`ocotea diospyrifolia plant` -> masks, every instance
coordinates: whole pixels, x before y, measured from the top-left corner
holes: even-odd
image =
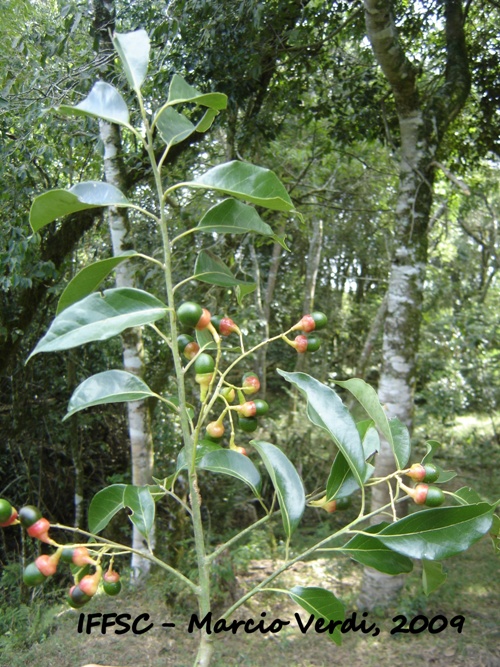
[[[62,112],[99,118],[127,129],[143,145],[150,159],[158,207],[154,213],[127,199],[115,186],[101,182],[82,182],[70,188],[47,191],[34,200],[29,219],[34,232],[71,213],[95,207],[129,207],[156,221],[164,244],[162,261],[132,251],[88,266],[79,272],[62,294],[55,319],[30,356],[43,352],[59,351],[117,335],[129,327],[150,325],[171,349],[178,393],[174,398],[155,394],[139,377],[121,370],[108,370],[86,379],[72,394],[66,417],[96,404],[138,400],[152,395],[167,405],[180,425],[183,442],[172,475],[149,486],[114,484],[95,494],[88,511],[89,532],[49,523],[36,507],[26,506],[17,511],[7,499],[0,499],[0,527],[22,524],[30,536],[54,547],[54,552],[39,557],[24,570],[25,584],[38,586],[64,562],[72,566],[74,581],[67,600],[77,610],[90,602],[100,586],[111,596],[120,592],[120,577],[113,567],[114,556],[134,550],[98,536],[117,512],[129,507],[130,518],[149,544],[157,501],[179,502],[190,517],[197,565],[197,577],[190,578],[157,558],[152,549],[140,554],[180,580],[196,597],[201,628],[199,648],[193,664],[208,667],[214,647],[210,630],[211,596],[211,570],[217,556],[267,521],[281,520],[286,537],[285,562],[259,584],[254,585],[220,616],[219,627],[228,627],[235,611],[250,598],[266,590],[290,596],[298,605],[326,623],[344,620],[344,605],[331,591],[318,587],[271,588],[272,581],[288,568],[319,550],[340,553],[391,576],[412,571],[413,559],[422,560],[424,589],[428,594],[445,580],[439,561],[464,550],[490,530],[499,533],[494,508],[468,487],[451,494],[437,487],[455,475],[430,463],[438,443],[430,441],[425,459],[409,467],[410,441],[406,427],[396,419],[388,419],[373,389],[360,379],[335,382],[353,395],[366,412],[366,419],[356,424],[334,389],[303,373],[277,372],[304,395],[309,419],[331,439],[337,452],[329,471],[325,470],[325,487],[323,493],[307,497],[300,476],[285,454],[274,444],[260,440],[251,440],[252,454],[261,461],[259,468],[236,441],[238,431],[253,432],[260,415],[267,413],[267,403],[256,397],[260,380],[252,373],[245,373],[245,363],[259,347],[281,340],[303,353],[316,350],[328,318],[321,312],[308,313],[287,330],[248,349],[237,323],[192,302],[178,303],[176,289],[194,279],[235,289],[239,300],[255,286],[236,279],[222,261],[210,252],[199,252],[193,273],[174,286],[171,267],[177,241],[188,233],[261,234],[285,244],[259,216],[254,205],[287,214],[295,211],[284,186],[271,171],[238,160],[219,165],[189,181],[164,188],[163,167],[170,148],[196,132],[207,132],[217,114],[227,106],[224,94],[201,93],[175,74],[165,103],[150,115],[140,93],[149,62],[149,38],[144,30],[114,36],[114,44],[140,109],[141,128],[131,126],[127,104],[115,87],[99,81],[80,105],[59,107]],[[212,549],[207,542],[201,512],[202,499],[198,483],[198,470],[236,477],[261,502],[263,517],[220,546]],[[359,515],[340,529],[292,558],[288,546],[307,506],[320,507],[330,512],[344,508],[353,492],[361,495]],[[102,281],[121,261],[131,261],[136,257],[156,263],[164,273],[166,302],[140,289],[120,288],[96,291]],[[197,226],[172,239],[167,204],[178,188],[209,190],[227,197],[207,210]],[[395,484],[391,502],[377,512],[393,518],[370,527],[364,494],[371,484]],[[382,436],[393,448],[396,472],[383,479],[374,479],[372,461]],[[268,508],[261,496],[261,469],[268,471],[278,504]],[[185,378],[192,373],[200,389],[200,402],[195,408],[186,402]],[[408,495],[425,508],[398,520],[397,502]],[[50,534],[51,527],[83,535],[80,541],[60,545]],[[176,493],[176,483],[181,470],[187,475],[189,486],[188,505]],[[186,107],[198,107],[203,113],[196,125],[181,111]],[[342,636],[337,622],[326,635],[339,645]],[[165,144],[164,152],[158,160],[153,139],[157,134]],[[403,475],[418,483],[415,487],[404,484]],[[451,504],[442,508],[446,495]]]

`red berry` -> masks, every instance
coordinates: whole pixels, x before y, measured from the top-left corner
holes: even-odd
[[[241,454],[245,456],[248,456],[248,454],[245,448],[240,446],[236,446],[235,451],[236,451]]]
[[[102,573],[99,568],[95,573],[90,575],[86,575],[79,581],[78,585],[81,591],[90,597],[92,597],[96,592],[98,588],[101,579]]]
[[[299,335],[295,338],[294,345],[294,346],[297,351],[297,352],[301,354],[306,352],[308,347],[308,338],[304,335]]]
[[[51,537],[49,539],[48,532],[50,528],[50,524],[48,520],[42,517],[37,521],[28,527],[27,532],[29,536],[38,539],[43,542],[48,543],[52,543]]]
[[[45,555],[41,555],[35,560],[35,564],[45,577],[52,576],[56,572],[59,559],[53,556]]]

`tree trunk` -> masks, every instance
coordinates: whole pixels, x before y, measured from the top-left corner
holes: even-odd
[[[140,486],[152,483],[154,452],[148,407],[146,401],[127,402],[128,421],[131,452],[132,484]],[[126,182],[122,158],[121,135],[119,126],[100,119],[99,124],[100,135],[104,148],[104,175],[106,181],[123,191]],[[135,327],[126,330],[122,335],[123,357],[124,370],[142,377],[145,370],[142,331],[140,327]],[[108,207],[107,213],[112,245],[113,255],[117,256],[130,249],[128,214],[126,208]],[[96,28],[100,37],[100,51],[104,54],[113,49],[108,31],[114,29],[114,2],[95,0],[94,4]],[[125,261],[116,267],[116,287],[135,287],[133,268],[129,261]],[[150,561],[133,554],[131,560],[132,576],[135,581],[146,577],[150,569]],[[132,548],[146,553],[148,546],[134,524],[132,538]],[[154,533],[151,533],[150,546],[154,545]]]
[[[387,307],[382,346],[382,369],[379,387],[379,399],[386,408],[389,418],[397,417],[411,429],[413,424],[414,390],[425,273],[427,260],[427,239],[433,192],[434,168],[433,161],[450,122],[460,111],[468,95],[470,82],[463,27],[461,0],[445,0],[446,59],[445,82],[425,106],[420,99],[414,70],[404,52],[398,38],[391,0],[364,0],[367,33],[375,56],[392,89],[398,115],[401,138],[399,192],[396,213],[393,255],[387,297]],[[360,606],[369,609],[394,602],[402,586],[402,580],[366,568],[359,600]],[[387,442],[382,442],[376,461],[375,477],[384,477],[395,470],[395,462],[392,452]],[[372,511],[390,501],[386,484],[374,487],[372,495]]]

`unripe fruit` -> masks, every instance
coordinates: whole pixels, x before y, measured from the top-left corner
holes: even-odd
[[[303,316],[299,322],[294,326],[292,330],[301,330],[307,333],[324,328],[327,323],[327,318],[325,314],[321,312],[313,312],[312,314],[308,314]]]
[[[443,491],[437,487],[428,486],[427,484],[418,484],[413,491],[413,499],[416,504],[420,505],[424,504],[428,507],[439,507],[444,501],[445,497]]]
[[[236,396],[236,394],[235,390],[231,387],[224,387],[220,392],[220,396],[224,398],[228,403],[232,403],[234,400]]]
[[[314,352],[318,350],[320,348],[321,344],[321,339],[315,336],[309,336],[307,339],[307,352]]]
[[[86,594],[80,589],[79,585],[74,585],[70,590],[68,596],[68,603],[74,608],[79,608],[86,604],[92,598]]]
[[[206,431],[207,435],[213,438],[217,439],[221,438],[224,434],[225,428],[222,422],[214,421],[207,424]]]
[[[4,499],[0,499],[0,527],[5,523],[11,519],[12,512],[13,508],[8,501]]]
[[[245,417],[249,417],[260,416],[267,413],[269,409],[267,402],[261,399],[257,399],[254,401],[248,401],[239,406],[239,413]]]
[[[258,423],[255,417],[246,417],[240,416],[238,422],[239,426],[243,431],[248,432],[253,432],[258,428]]]
[[[118,594],[121,590],[122,584],[121,586],[120,576],[118,572],[112,570],[108,570],[104,575],[103,580],[103,589],[107,595],[114,596]]]
[[[178,307],[177,312],[177,316],[179,320],[183,325],[192,327],[196,327],[200,320],[203,314],[203,308],[198,304],[194,302],[184,302]]]
[[[33,538],[38,539],[45,543],[51,544],[52,542],[51,538],[47,535],[50,528],[50,524],[47,519],[42,517],[37,521],[28,527],[27,531],[28,535]]]
[[[315,330],[319,330],[325,328],[328,322],[328,318],[327,317],[324,313],[319,311],[314,311],[311,315],[315,323]]]
[[[244,394],[248,395],[252,395],[258,392],[260,388],[260,383],[259,379],[255,373],[248,372],[244,374],[242,380],[242,390]]]
[[[25,569],[23,573],[23,581],[26,585],[30,587],[42,584],[47,577],[42,573],[35,563],[30,563]]]
[[[419,482],[432,483],[436,481],[439,476],[439,472],[437,468],[434,464],[427,464],[423,465],[418,463],[412,465],[406,473],[406,475],[415,481]]]
[[[215,367],[215,361],[212,356],[206,353],[199,354],[194,363],[194,370],[197,375],[203,375],[210,374],[214,371]]]
[[[292,345],[296,349],[298,353],[313,352],[318,350],[321,344],[321,340],[316,336],[312,336],[299,335],[295,339]]]
[[[55,558],[55,553],[53,556],[45,555],[41,555],[35,560],[35,564],[42,574],[46,577],[52,576],[57,571],[57,567],[59,558]]]
[[[11,512],[10,517],[6,520],[0,523],[0,527],[4,528],[9,526],[16,522],[18,523],[18,513],[16,509],[12,507],[11,508]]]
[[[182,334],[178,336],[177,341],[179,349],[186,359],[190,360],[194,358],[198,353],[200,348],[198,343],[190,336],[186,334]]]
[[[20,522],[24,528],[28,528],[35,524],[38,520],[42,518],[42,512],[36,507],[32,505],[22,506],[19,512],[18,517]]]
[[[248,456],[248,454],[245,448],[241,446],[236,446],[234,450],[241,454],[245,456]]]

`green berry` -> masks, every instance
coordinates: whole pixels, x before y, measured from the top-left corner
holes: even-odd
[[[177,312],[177,316],[179,320],[183,325],[195,328],[203,314],[203,308],[198,304],[194,302],[184,302],[178,307]]]
[[[86,603],[90,601],[91,597],[85,593],[80,589],[79,584],[71,588],[68,595],[68,601],[70,605],[74,608],[79,608],[86,604]]]
[[[45,581],[47,577],[41,572],[35,563],[30,563],[25,569],[23,573],[23,581],[28,587],[36,586],[41,584]]]
[[[29,528],[37,522],[42,518],[42,514],[40,510],[36,507],[32,505],[27,505],[20,508],[18,517],[20,522],[24,528]]]
[[[321,345],[321,341],[318,337],[314,336],[308,336],[307,341],[307,352],[313,352],[317,351],[320,347]]]
[[[317,330],[325,328],[328,322],[327,316],[323,313],[318,311],[319,312],[312,312],[311,316],[315,323],[315,330]]]
[[[426,498],[424,504],[428,507],[437,507],[443,504],[445,497],[443,491],[437,487],[430,486],[428,489]]]
[[[257,429],[258,423],[256,417],[246,417],[240,416],[238,422],[240,429],[248,433],[253,432]]]
[[[205,353],[199,354],[194,363],[194,367],[196,375],[202,375],[209,374],[213,372],[215,368],[215,362],[213,358],[209,354]]]
[[[13,509],[11,505],[8,501],[4,499],[0,499],[0,524],[8,521],[11,517]]]
[[[424,464],[425,471],[425,475],[423,481],[426,483],[431,483],[436,482],[439,477],[439,471],[434,464]]]

